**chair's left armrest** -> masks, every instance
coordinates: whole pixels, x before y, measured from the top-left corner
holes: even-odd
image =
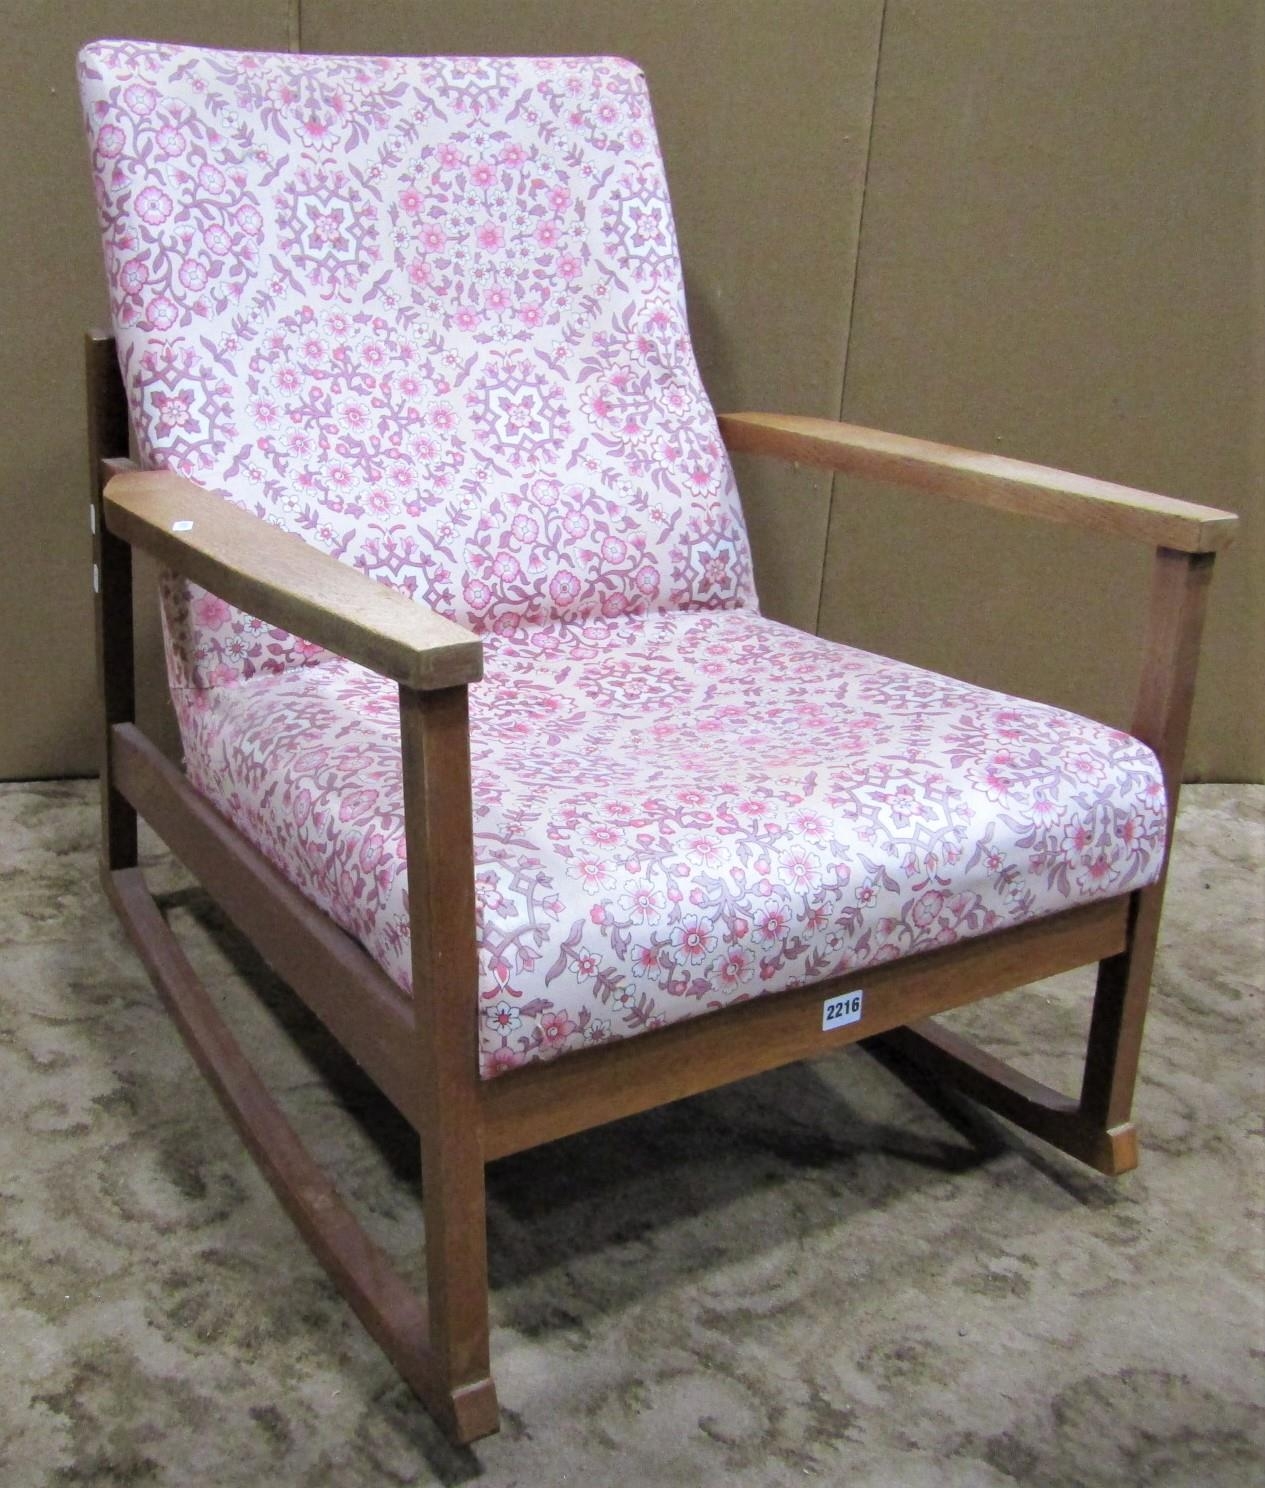
[[[1151,545],[1187,553],[1214,553],[1232,541],[1238,518],[1229,512],[1001,456],[975,452],[822,418],[746,412],[719,415],[719,425],[726,444],[732,452],[775,456],[1006,511],[1143,541]]]
[[[477,682],[482,673],[482,644],[474,634],[419,603],[173,472],[123,469],[107,482],[103,500],[104,522],[109,532],[246,612],[413,689],[427,691]]]

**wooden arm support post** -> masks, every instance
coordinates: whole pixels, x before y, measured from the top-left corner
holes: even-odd
[[[1132,722],[1132,732],[1155,751],[1163,770],[1168,806],[1165,870],[1159,881],[1134,895],[1127,951],[1100,964],[1080,1106],[1086,1119],[1114,1128],[1129,1119],[1167,874],[1168,855],[1176,820],[1186,742],[1193,703],[1202,626],[1214,560],[1213,553],[1191,554],[1160,548],[1155,555],[1144,659]]]
[[[497,1429],[497,1400],[490,1370],[483,1129],[478,1054],[478,971],[467,689],[463,686],[422,693],[402,686],[399,691],[417,1064],[419,1118],[431,1349],[466,1441]]]

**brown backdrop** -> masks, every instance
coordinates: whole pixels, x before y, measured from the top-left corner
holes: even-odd
[[[73,51],[91,35],[143,35],[225,46],[407,52],[616,52],[637,58],[649,74],[675,198],[699,361],[716,404],[819,413],[1023,456],[1239,509],[1248,520],[1217,584],[1189,769],[1195,778],[1260,779],[1265,775],[1265,613],[1260,590],[1265,290],[1262,265],[1265,22],[1254,0],[955,0],[396,0],[218,0],[216,5],[113,0],[75,6],[30,0],[4,6],[0,252],[7,314],[0,366],[5,408],[0,493],[8,530],[0,600],[0,779],[91,770],[91,644],[78,333],[105,313],[100,266],[74,91]],[[1114,719],[1124,718],[1136,644],[1147,564],[1131,547],[840,481],[745,463],[739,471],[766,610],[810,629]],[[151,598],[145,594],[143,634],[155,677],[160,664]],[[160,688],[149,687],[145,711],[171,734]]]

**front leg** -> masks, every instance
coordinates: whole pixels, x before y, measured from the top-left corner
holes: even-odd
[[[498,1406],[490,1373],[484,1165],[478,1049],[477,960],[467,690],[464,686],[421,692],[401,686],[400,702],[413,978],[419,1081],[418,1115],[421,1150],[430,1349],[449,1408],[445,1424],[458,1441],[469,1441],[498,1429]]]

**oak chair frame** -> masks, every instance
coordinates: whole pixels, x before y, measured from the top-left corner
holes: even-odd
[[[451,1439],[464,1444],[497,1430],[498,1410],[489,1359],[484,1166],[490,1160],[876,1035],[909,1060],[1102,1173],[1121,1174],[1138,1162],[1131,1105],[1165,882],[858,974],[779,994],[483,1081],[477,1067],[477,977],[467,687],[481,676],[482,646],[473,634],[168,471],[141,471],[128,459],[129,419],[112,336],[92,331],[86,339],[96,629],[101,715],[102,884],[196,1060],[296,1225],[377,1342]],[[288,884],[135,725],[131,550],[137,548],[248,612],[374,670],[398,683],[415,998],[410,1002],[360,946]],[[161,915],[138,866],[137,815],[150,825],[417,1130],[421,1153],[427,1296],[418,1298],[344,1205],[246,1059]],[[817,419],[734,413],[719,420],[729,450],[798,461],[1144,542],[1154,548],[1152,596],[1132,731],[1158,753],[1169,798],[1171,843],[1206,594],[1216,552],[1234,535],[1232,514],[1040,467]],[[1100,962],[1080,1093],[1070,1098],[1031,1079],[931,1021],[933,1014],[1095,961]],[[862,1022],[822,1033],[822,999],[863,983],[867,999]]]

